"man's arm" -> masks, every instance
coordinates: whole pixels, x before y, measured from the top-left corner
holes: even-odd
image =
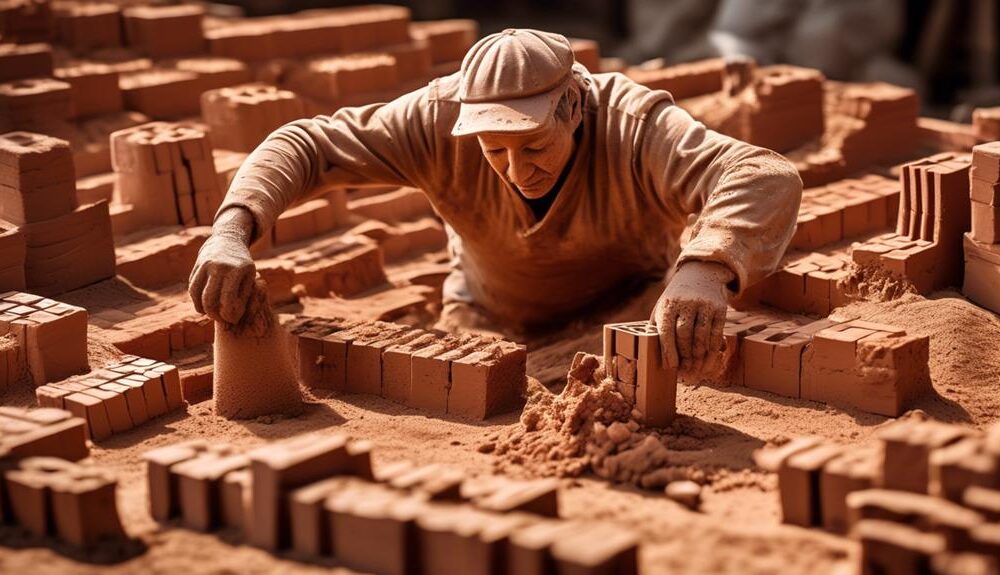
[[[778,154],[708,130],[678,106],[664,104],[652,112],[644,132],[637,158],[649,180],[650,186],[671,211],[682,214],[700,213],[688,243],[679,256],[676,270],[653,313],[653,320],[659,326],[667,364],[695,371],[712,369],[720,356],[725,313],[729,297],[764,278],[775,269],[793,235],[802,191],[801,180],[793,165]]]
[[[248,246],[270,230],[279,216],[287,207],[318,187],[345,186],[377,183],[426,187],[434,170],[428,169],[433,161],[434,136],[432,113],[425,88],[386,104],[341,109],[332,115],[294,121],[278,129],[251,153],[238,171],[216,216],[212,234],[201,249],[189,279],[189,293],[196,309],[218,321],[236,323],[243,315],[256,272]]]

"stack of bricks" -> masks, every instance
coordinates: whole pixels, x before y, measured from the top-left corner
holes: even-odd
[[[154,360],[126,355],[120,362],[87,374],[73,377],[36,388],[36,396],[40,406],[66,409],[86,421],[89,437],[95,441],[103,440],[114,434],[123,432],[154,418],[185,406],[179,373],[176,367]]]
[[[31,457],[53,457],[71,461],[78,461],[90,455],[86,441],[85,421],[64,410],[47,408],[29,409],[4,406],[0,408],[0,462],[5,467],[12,462]],[[3,508],[8,499],[4,498],[0,500],[0,518],[7,518],[8,514]]]
[[[809,322],[799,319],[786,320],[766,314],[751,314],[729,310],[724,329],[727,354],[727,379],[730,383],[779,395],[842,406],[887,416],[898,416],[913,406],[916,401],[931,393],[928,364],[929,337],[908,335],[903,329],[853,318],[830,318]]]
[[[107,471],[95,465],[85,465],[54,457],[30,457],[20,461],[17,468],[5,471],[4,481],[10,504],[10,520],[36,537],[54,536],[77,547],[90,547],[109,540],[120,540],[126,537],[116,506],[117,479]]]
[[[67,142],[51,137],[25,132],[12,132],[0,136],[0,217],[20,227],[25,243],[25,277],[27,290],[43,295],[54,295],[90,284],[114,276],[114,255],[108,206],[106,202],[77,206],[73,157]]]
[[[777,473],[784,522],[805,527],[821,527],[839,534],[849,533],[861,543],[861,571],[865,573],[927,573],[932,560],[952,554],[969,554],[996,557],[1000,548],[996,533],[1000,527],[1000,428],[994,427],[986,432],[936,421],[911,418],[891,423],[879,432],[877,442],[853,446],[840,445],[813,437],[799,437],[778,448],[763,449],[754,456],[760,466]]]
[[[127,279],[132,285],[145,289],[155,290],[173,284],[186,282],[193,268],[199,250],[211,234],[211,228],[206,226],[189,228],[169,227],[131,234],[123,239],[123,244],[116,249],[116,263],[118,276]]]
[[[925,294],[935,290],[960,284],[962,276],[962,239],[970,224],[969,195],[968,191],[970,159],[968,154],[942,153],[904,165],[900,175],[901,191],[895,232],[881,235],[863,243],[855,243],[852,247],[852,257],[855,264],[877,266],[912,283],[919,292]]]
[[[74,115],[74,111],[71,88],[68,83],[52,78],[35,77],[16,80],[0,84],[0,129],[4,130],[30,128],[53,121],[63,121],[71,119]]]
[[[273,131],[282,125],[305,116],[304,103],[294,92],[262,84],[247,84],[204,92],[201,96],[201,106],[202,116],[211,130],[213,144],[219,148],[241,152],[251,152]]]
[[[62,303],[33,294],[12,291],[0,294],[0,332],[12,336],[16,343],[16,355],[5,353],[7,380],[15,381],[22,368],[26,367],[35,386],[56,381],[87,371],[88,367],[87,348],[87,311],[82,308]]]
[[[629,78],[652,89],[668,91],[677,100],[708,94],[722,90],[725,67],[725,62],[721,59],[709,59],[699,61],[652,69],[637,67],[628,68],[625,73]]]
[[[344,234],[317,239],[304,245],[297,245],[281,253],[280,258],[266,260],[266,264],[283,268],[291,267],[294,284],[301,285],[309,296],[328,298],[331,293],[345,297],[356,295],[385,284],[387,280],[385,273],[383,254],[377,243],[365,237],[351,234]],[[307,206],[303,209],[310,209],[315,205],[318,214],[326,214],[326,209],[314,204]],[[271,237],[267,236],[261,241],[270,247]]]
[[[399,61],[396,56],[387,52],[371,52],[319,57],[312,59],[289,75],[286,86],[306,97],[322,102],[356,102],[370,100],[373,95],[386,93],[394,89],[401,83],[403,74],[408,73],[408,68]],[[430,55],[427,49],[423,63],[429,72]]]
[[[593,73],[601,72],[601,56],[599,42],[587,39],[571,38],[569,40],[571,48],[574,54],[574,58],[576,62],[582,65],[589,71]]]
[[[129,47],[151,58],[166,58],[193,55],[205,52],[206,44],[202,29],[204,10],[201,6],[190,4],[169,6],[137,6],[123,10],[125,36]]]
[[[557,480],[514,481],[499,477],[467,478],[461,470],[434,464],[420,466],[404,460],[372,469],[372,443],[334,435],[313,434],[267,445],[242,454],[229,447],[194,441],[165,447],[146,453],[151,515],[160,522],[178,519],[191,530],[210,531],[225,527],[239,529],[251,544],[275,553],[291,548],[303,557],[332,557],[353,570],[388,574],[423,573],[484,573],[505,572],[527,573],[636,574],[638,543],[630,532],[599,523],[578,523],[559,520]]]
[[[604,364],[608,374],[614,381],[619,392],[642,413],[642,421],[647,425],[660,427],[668,425],[676,416],[676,371],[666,365],[661,349],[658,329],[648,321],[604,325],[603,337]]]
[[[1000,283],[1000,142],[992,142],[973,147],[972,167],[970,172],[971,232],[964,236],[965,273],[963,291],[966,297],[980,305],[1000,313],[1000,292],[997,288]]]
[[[920,105],[918,96],[914,90],[887,84],[871,84],[851,85],[845,88],[832,112],[852,120],[857,127],[845,136],[840,144],[844,161],[850,168],[858,169],[875,163],[897,161],[912,152],[920,141],[917,121]]]
[[[852,261],[848,252],[833,250],[828,252],[789,252],[783,260],[780,268],[754,287],[753,291],[760,294],[759,300],[778,309],[794,313],[826,315],[836,308],[847,303],[848,299],[843,282],[849,275]]]
[[[989,108],[977,108],[973,110],[972,120],[974,135],[982,140],[991,141],[1000,140],[1000,107],[991,107]]]
[[[789,151],[811,141],[819,139],[824,134],[823,85],[825,78],[818,70],[788,66],[770,66],[755,71],[751,89],[745,91],[740,110],[740,140],[781,152]]]
[[[122,25],[121,8],[115,3],[59,3],[54,6],[56,33],[59,43],[75,53],[83,54],[100,49],[115,48],[122,45]]]
[[[211,225],[222,198],[210,143],[207,134],[193,125],[155,122],[112,133],[111,138],[113,170],[118,174],[117,202],[132,205],[132,217],[146,226],[169,225]]]
[[[103,64],[91,62],[86,62],[57,68],[54,76],[70,86],[72,100],[76,118],[85,118],[94,117],[121,111],[124,107],[124,100],[119,84],[119,73],[110,66]]]
[[[119,82],[126,107],[158,120],[176,120],[199,115],[199,101],[202,83],[197,73],[183,70],[164,68],[150,68],[122,74]]]
[[[54,23],[52,3],[46,0],[9,0],[0,5],[0,34],[4,39],[4,43],[13,42],[21,44],[51,40],[54,32]]]
[[[349,215],[345,190],[339,189],[329,192],[324,196],[306,200],[290,207],[279,216],[271,230],[268,239],[271,246],[279,246],[317,237],[349,223]]]
[[[291,330],[297,340],[300,381],[311,388],[376,395],[431,413],[448,414],[479,420],[516,409],[522,404],[526,381],[526,347],[505,341],[478,337],[447,335],[384,322],[334,320],[302,317],[297,319]]]
[[[53,69],[53,58],[51,46],[44,44],[17,44],[5,43],[0,45],[0,82],[7,82],[26,78],[51,76]]]

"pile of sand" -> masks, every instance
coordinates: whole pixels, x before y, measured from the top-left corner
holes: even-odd
[[[643,428],[638,420],[640,416],[616,389],[611,379],[606,378],[601,358],[580,352],[576,357],[567,376],[567,384],[559,394],[554,394],[538,384],[532,387],[518,427],[493,437],[493,442],[481,446],[481,451],[494,451],[496,470],[511,474],[526,472],[531,475],[567,477],[575,477],[590,472],[609,481],[631,484],[651,489],[661,488],[672,481],[690,479],[702,484],[709,478],[703,469],[695,469],[669,450],[668,445],[677,429],[657,430]]]
[[[916,294],[917,291],[911,282],[875,264],[862,265],[852,264],[849,275],[841,281],[839,286],[851,299],[881,302],[895,300],[909,294]]]

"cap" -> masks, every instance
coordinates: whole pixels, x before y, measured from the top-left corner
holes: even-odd
[[[459,95],[461,106],[459,116],[452,130],[453,137],[486,132],[518,133],[537,130],[552,116],[567,83],[572,80],[572,70],[575,59],[572,49],[567,39],[561,35],[528,29],[509,29],[484,37],[472,47],[465,57],[461,67],[462,77]]]

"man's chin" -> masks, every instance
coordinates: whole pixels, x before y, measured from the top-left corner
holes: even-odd
[[[540,187],[517,188],[520,194],[527,199],[532,200],[540,199],[547,195],[551,190],[551,186],[538,186]]]

